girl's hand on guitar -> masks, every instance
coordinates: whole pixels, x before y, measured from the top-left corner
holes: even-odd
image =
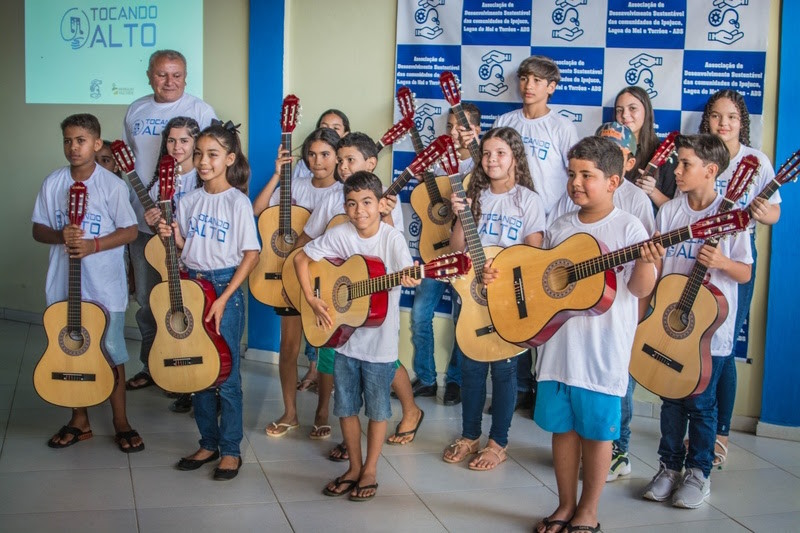
[[[762,198],[757,197],[754,198],[749,207],[750,215],[752,219],[758,222],[763,222],[764,218],[769,214],[770,205],[768,201]]]
[[[649,196],[652,194],[656,187],[656,179],[652,176],[641,176],[637,178],[635,183]]]
[[[332,325],[332,320],[328,312],[328,306],[323,300],[317,297],[314,297],[308,301],[316,317],[316,321],[317,325],[325,330],[331,329]]]
[[[172,221],[172,224],[167,224],[165,219],[160,218],[157,224],[157,228],[159,236],[163,239],[167,239],[175,233],[173,232],[177,232],[177,222]]]
[[[459,213],[463,211],[469,206],[471,206],[471,199],[467,198],[466,201],[457,194],[452,192],[450,199],[451,203],[451,208],[454,214],[458,215]]]
[[[718,247],[706,245],[704,244],[700,249],[697,256],[697,261],[704,266],[710,269],[724,269],[731,260],[722,253]]]
[[[280,177],[281,170],[284,164],[288,164],[291,165],[294,159],[291,155],[290,151],[283,148],[279,146],[275,163],[275,173]]]
[[[492,262],[494,258],[488,258],[485,263],[483,269],[483,279],[484,285],[488,285],[498,278],[500,272],[496,269],[491,267]]]
[[[415,279],[408,275],[409,274],[404,274],[401,279],[401,286],[408,288],[412,288],[420,285],[422,280],[420,279]],[[413,266],[419,266],[419,261],[415,261]]]
[[[212,304],[209,309],[209,311],[205,318],[205,323],[214,320],[216,333],[220,335],[220,325],[227,301],[227,299],[221,295]]]
[[[159,222],[161,218],[161,211],[155,207],[148,210],[144,213],[144,218],[147,224],[151,227],[155,228]]]

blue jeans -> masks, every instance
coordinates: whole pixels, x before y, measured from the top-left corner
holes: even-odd
[[[517,358],[517,392],[533,392],[535,384],[532,371],[533,363],[533,351],[536,349],[532,348],[520,354]]]
[[[316,363],[318,358],[316,349],[312,346],[306,341],[304,351],[304,353],[308,360],[309,364]],[[305,340],[305,336],[304,337]]]
[[[436,372],[434,356],[434,341],[433,324],[434,310],[449,285],[426,277],[416,289],[411,311],[411,321],[412,343],[414,348],[413,369],[417,378],[423,385],[433,385],[436,381]],[[446,383],[455,383],[461,386],[461,374],[458,362],[462,359],[462,354],[455,341],[446,373]],[[454,295],[454,315],[457,315]]]
[[[661,438],[658,452],[661,460],[669,469],[679,471],[684,467],[701,469],[704,475],[709,477],[712,466],[717,424],[717,403],[716,392],[725,357],[712,357],[712,369],[709,384],[705,391],[697,396],[680,400],[662,399],[661,418]],[[689,447],[687,454],[683,441],[688,425]]]
[[[129,251],[134,273],[135,289],[135,298],[139,306],[135,316],[142,338],[139,358],[143,365],[143,371],[148,372],[148,363],[149,355],[156,333],[156,322],[151,309],[149,299],[150,293],[155,285],[162,281],[158,273],[147,261],[144,254],[145,247],[153,235],[139,231],[137,239],[129,244]]]
[[[620,433],[620,437],[613,442],[614,447],[623,452],[628,452],[631,432],[630,425],[633,414],[633,398],[636,382],[629,374],[629,382],[626,394],[621,400],[621,410]]]
[[[493,394],[492,405],[492,420],[489,437],[502,447],[506,446],[508,442],[508,432],[515,406],[517,386],[516,382],[517,372],[517,357],[488,363],[475,361],[465,356],[461,360],[462,382],[462,437],[472,440],[479,438],[482,432],[481,427],[483,407],[485,403],[487,374],[491,367],[492,390]]]
[[[240,444],[243,438],[243,409],[240,367],[240,347],[244,329],[244,301],[242,289],[238,287],[226,304],[220,324],[220,332],[230,349],[232,365],[230,375],[221,385],[198,392],[193,395],[193,405],[196,423],[201,434],[200,445],[203,449],[214,451],[219,450],[222,456],[240,457]],[[218,297],[226,288],[236,269],[232,267],[211,271],[189,271],[189,277],[208,280],[213,284]],[[218,422],[217,411],[217,390],[220,398],[221,414]]]

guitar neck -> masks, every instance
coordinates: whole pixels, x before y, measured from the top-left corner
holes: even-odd
[[[436,185],[433,173],[430,170],[426,169],[422,174],[423,181],[426,187],[431,204],[437,204],[443,201],[441,194]],[[415,126],[409,130],[410,137],[416,154],[419,154],[424,148],[423,144],[418,131]]]
[[[773,178],[756,197],[764,200],[768,200],[777,192],[781,185],[781,184],[777,179]]]
[[[172,235],[165,241],[166,255],[166,261],[168,277],[170,303],[170,307],[173,313],[183,311],[183,304],[181,287],[180,283],[179,260],[179,256],[174,236]],[[164,200],[159,203],[163,217],[168,224],[171,224],[173,219],[172,204],[172,200]]]
[[[451,108],[452,109],[460,126],[466,129],[470,129],[471,126],[460,102]],[[467,147],[476,166],[481,165],[481,159],[482,159],[479,146],[476,139],[472,139]]]
[[[291,215],[292,197],[291,193],[292,183],[292,172],[291,165],[287,163],[281,167],[281,175],[279,209],[279,231],[281,235],[286,235],[291,233]],[[292,146],[292,134],[287,132],[282,132],[281,137],[281,146],[283,150],[288,150],[291,154]]]
[[[401,284],[403,276],[407,275],[413,279],[421,279],[423,276],[423,266],[417,265],[418,266],[409,267],[397,272],[375,277],[353,283],[348,287],[348,299],[351,300],[367,296],[377,292],[386,291]]]
[[[82,271],[81,270],[81,259],[77,258],[69,258],[68,277],[68,294],[67,317],[67,327],[69,332],[80,333],[82,325],[81,312],[81,303],[82,299],[81,286]]]
[[[403,189],[413,176],[409,170],[410,169],[405,169],[398,178],[394,180],[386,190],[383,195],[384,198],[390,195],[398,195],[401,190]]]
[[[472,261],[474,274],[478,283],[482,283],[482,272],[486,259],[478,233],[472,210],[468,207],[458,214],[464,233],[468,252]],[[457,175],[451,175],[449,178],[453,192],[466,201],[466,193],[460,180]]]
[[[131,170],[133,171],[126,173],[129,181],[145,211],[147,211],[155,207],[155,204],[149,195],[136,170]]]

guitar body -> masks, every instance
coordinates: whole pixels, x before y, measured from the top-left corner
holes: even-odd
[[[410,203],[414,211],[421,220],[421,228],[418,247],[420,256],[425,263],[436,257],[453,251],[450,241],[454,217],[449,200],[452,193],[452,188],[448,176],[439,176],[434,178],[443,202],[432,203],[425,183],[418,184],[413,190],[410,197]]]
[[[520,346],[505,341],[496,332],[490,318],[487,303],[485,286],[476,280],[474,269],[472,265],[465,276],[451,280],[451,284],[460,296],[462,303],[461,311],[455,325],[455,334],[458,345],[466,356],[476,361],[489,362],[510,358],[522,352]],[[486,259],[493,258],[504,248],[497,246],[483,248]]]
[[[293,306],[283,291],[282,270],[284,263],[291,252],[311,213],[307,209],[297,206],[291,206],[290,218],[291,222],[291,238],[289,243],[279,231],[280,211],[277,205],[265,210],[258,218],[258,228],[262,243],[259,261],[249,277],[249,286],[251,294],[261,302],[271,306],[280,308]]]
[[[710,377],[712,362],[710,348],[711,340],[715,332],[727,318],[728,304],[721,292],[711,284],[701,285],[688,317],[688,324],[683,324],[677,304],[689,277],[681,274],[669,274],[659,281],[652,299],[653,312],[637,326],[633,345],[629,370],[634,379],[645,388],[662,397],[672,399],[680,399],[702,393],[707,387]]]
[[[316,316],[307,301],[303,297],[300,308],[303,330],[310,345],[317,347],[338,347],[344,345],[357,327],[376,327],[381,325],[385,318],[388,306],[388,291],[380,291],[361,298],[348,299],[347,288],[353,282],[365,280],[386,274],[385,267],[382,261],[375,257],[356,255],[345,261],[338,259],[326,259],[309,263],[309,273],[311,286],[326,303],[333,323],[331,329],[326,330],[317,325]]]
[[[487,297],[488,307],[492,322],[500,336],[509,342],[531,347],[539,346],[547,340],[572,316],[601,314],[610,308],[616,293],[616,276],[612,270],[568,284],[566,268],[574,264],[597,257],[606,252],[605,247],[589,234],[579,233],[572,236],[553,249],[545,250],[526,245],[516,245],[503,249],[495,258],[492,264],[500,273],[497,279],[488,286]]]
[[[160,237],[155,235],[149,239],[145,247],[144,252],[145,258],[150,265],[158,272],[161,280],[167,281],[166,254],[166,249]]]
[[[81,327],[84,339],[71,339],[65,323],[68,305],[67,300],[50,305],[44,312],[43,321],[48,341],[47,347],[36,367],[33,376],[35,390],[46,401],[55,405],[74,408],[94,406],[103,402],[111,395],[115,385],[115,374],[111,360],[104,351],[103,344],[108,321],[106,311],[95,302],[81,301]]]
[[[299,248],[292,251],[286,259],[282,268],[282,276],[284,292],[286,297],[294,309],[299,309],[301,304],[301,299],[303,299],[302,290],[298,280],[296,270],[294,264],[294,258],[302,248]],[[325,231],[327,231],[336,226],[349,221],[347,214],[338,214],[331,219],[327,225]]]
[[[169,282],[163,282],[156,285],[150,293],[150,303],[157,325],[156,335],[149,356],[150,374],[158,386],[170,392],[185,393],[197,392],[222,383],[227,379],[231,370],[231,355],[229,347],[222,336],[217,334],[213,323],[204,320],[210,306],[216,299],[216,293],[212,284],[204,280],[180,279],[180,287],[183,303],[183,312],[172,313],[170,305]]]

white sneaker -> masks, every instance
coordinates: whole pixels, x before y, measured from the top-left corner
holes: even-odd
[[[625,476],[630,475],[631,471],[632,471],[628,452],[622,452],[615,448],[612,452],[612,460],[608,475],[607,476],[607,483],[617,479],[621,476]]]
[[[664,463],[660,463],[659,471],[644,489],[643,498],[660,502],[667,500],[675,489],[676,484],[679,482],[680,472],[668,469]]]
[[[705,477],[700,469],[696,468],[687,468],[685,471],[678,487],[675,491],[672,500],[672,505],[677,507],[694,509],[700,507],[710,494],[710,479]]]

